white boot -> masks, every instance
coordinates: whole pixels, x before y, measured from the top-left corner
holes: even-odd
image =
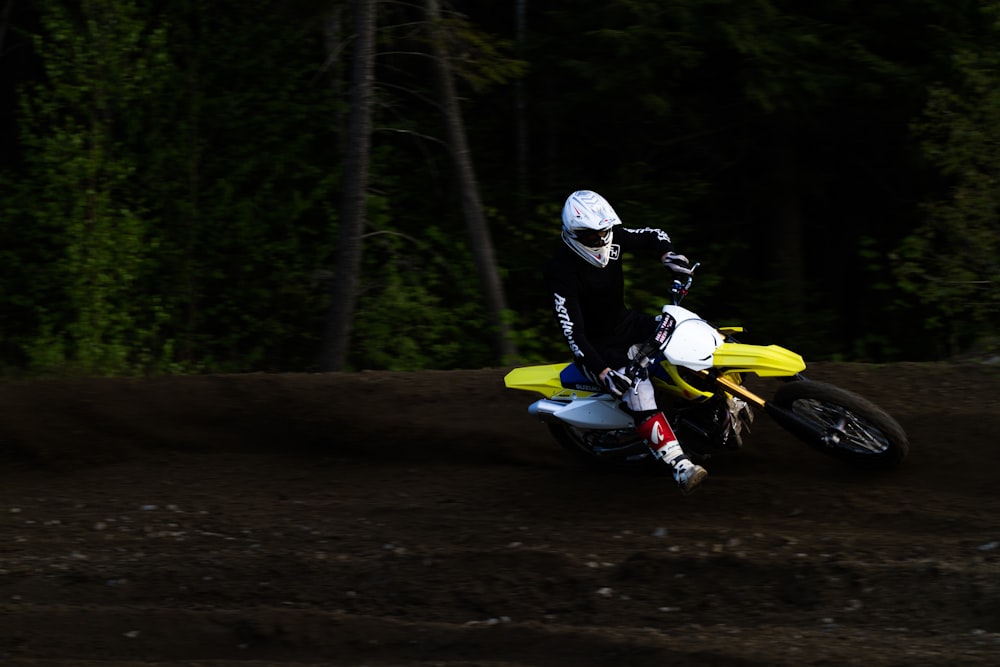
[[[702,466],[695,464],[688,459],[685,454],[682,458],[672,463],[674,478],[682,492],[686,495],[694,491],[699,484],[706,478],[708,473]]]
[[[707,472],[702,466],[695,464],[686,456],[670,426],[662,412],[658,412],[637,427],[637,431],[645,440],[656,458],[666,463],[672,468],[674,480],[685,495],[690,493],[707,477]]]

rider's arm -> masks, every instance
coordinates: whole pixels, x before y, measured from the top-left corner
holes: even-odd
[[[675,249],[669,235],[664,230],[656,228],[648,228],[634,229],[617,226],[615,230],[615,241],[621,245],[622,250],[633,253],[639,257],[658,257],[661,263],[667,254]]]
[[[639,256],[647,256],[651,255],[659,258],[660,263],[675,274],[689,274],[689,261],[686,256],[675,253],[673,244],[668,234],[664,230],[653,228],[634,229],[622,228],[620,235],[616,229],[615,239],[619,241],[623,250],[635,253]]]
[[[602,377],[609,367],[600,353],[587,336],[585,322],[576,295],[570,293],[562,294],[557,286],[553,292],[554,304],[557,322],[570,349],[574,356],[574,361],[585,368],[591,375]]]
[[[545,283],[551,296],[557,324],[574,358],[574,362],[593,378],[597,378],[608,366],[600,353],[588,337],[581,294],[581,279],[578,275],[576,258],[570,253],[562,251],[556,253],[550,261],[546,263],[543,271]]]

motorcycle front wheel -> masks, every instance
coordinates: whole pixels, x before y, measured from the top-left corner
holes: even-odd
[[[666,467],[657,464],[644,441],[637,435],[634,429],[603,430],[599,429],[582,429],[560,422],[552,422],[547,424],[554,438],[579,461],[592,468],[622,472],[657,472]]]
[[[786,383],[777,389],[772,400],[778,406],[792,411],[795,415],[815,426],[818,437],[802,438],[808,444],[828,455],[860,468],[875,469],[886,469],[898,466],[908,454],[908,439],[902,427],[887,413],[866,399],[854,393],[823,382],[805,380]]]

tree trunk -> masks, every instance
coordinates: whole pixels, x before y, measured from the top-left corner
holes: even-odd
[[[338,240],[324,340],[320,361],[320,370],[335,371],[343,370],[346,365],[358,287],[362,253],[361,239],[366,215],[366,198],[370,159],[371,131],[371,111],[374,80],[374,42],[376,22],[376,0],[355,0],[354,4],[357,35],[352,63],[350,105],[347,132],[348,142],[345,152]]]
[[[772,126],[771,157],[772,181],[770,186],[773,221],[769,226],[772,236],[772,255],[771,260],[781,292],[780,297],[786,309],[797,321],[805,314],[805,265],[802,228],[803,224],[800,196],[802,180],[798,169],[796,148],[793,137],[789,135],[788,124],[779,121]]]
[[[2,11],[0,11],[0,58],[2,58],[4,54],[4,48],[5,38],[13,7],[14,0],[7,0],[4,4]]]
[[[495,350],[502,360],[516,356],[516,350],[509,337],[509,325],[503,320],[503,312],[507,309],[505,295],[500,279],[492,242],[479,193],[445,40],[446,36],[442,26],[439,0],[425,0],[426,16],[432,32],[431,44],[439,86],[447,133],[447,142],[454,164],[460,195],[460,203],[477,269],[480,284],[484,292],[489,315],[493,329]]]
[[[528,168],[528,139],[527,124],[525,112],[526,106],[523,76],[514,80],[513,89],[513,98],[515,109],[514,123],[515,143],[515,196],[516,210],[519,217],[523,219],[527,217],[529,193]],[[515,41],[517,57],[524,60],[526,25],[526,6],[527,0],[516,0],[515,7]]]

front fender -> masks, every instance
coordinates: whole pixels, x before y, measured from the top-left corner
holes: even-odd
[[[720,345],[713,354],[713,366],[734,372],[751,373],[764,377],[792,376],[804,370],[807,366],[801,356],[785,348],[775,345],[762,346],[727,342]]]

